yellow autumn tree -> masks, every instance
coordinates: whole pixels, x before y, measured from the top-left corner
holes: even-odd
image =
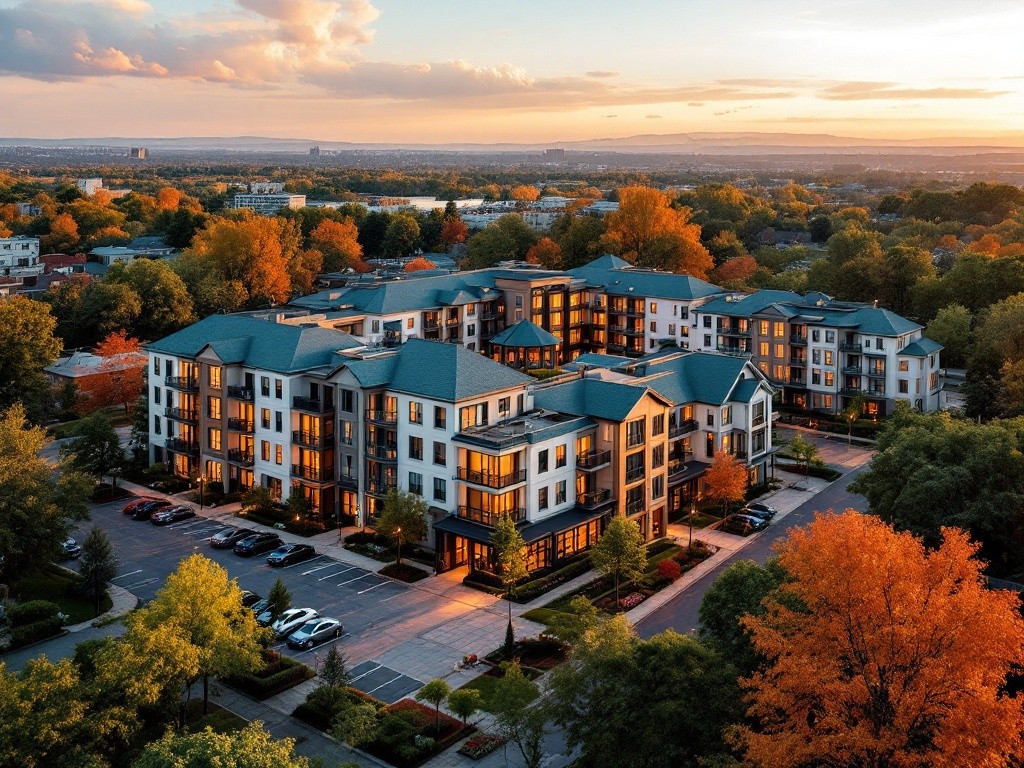
[[[765,615],[741,619],[767,664],[746,681],[749,722],[737,728],[737,740],[749,765],[782,768],[822,765],[838,768],[942,768],[1006,766],[1021,752],[1024,723],[1021,702],[1003,689],[1008,673],[1024,661],[1024,627],[1016,593],[988,589],[976,554],[978,547],[959,529],[944,529],[942,546],[930,551],[909,532],[898,533],[878,518],[850,510],[845,514],[819,514],[808,527],[794,529],[779,549],[779,562],[789,578],[766,602]]]
[[[691,212],[689,208],[674,208],[670,197],[656,189],[639,186],[618,189],[619,209],[607,216],[607,230],[603,240],[608,249],[640,267],[647,267],[682,273],[704,278],[713,266],[712,256],[700,241],[701,226],[690,223]]]

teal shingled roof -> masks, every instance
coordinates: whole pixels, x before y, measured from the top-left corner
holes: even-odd
[[[534,406],[556,411],[616,421],[622,421],[636,406],[649,390],[647,386],[639,384],[614,382],[593,378],[582,378],[551,386],[537,389],[534,396]]]
[[[457,344],[414,339],[410,339],[398,349],[394,372],[387,388],[442,401],[453,402],[534,382],[533,377],[527,376]]]
[[[638,372],[642,372],[647,384],[675,404],[695,402],[717,405],[724,404],[747,366],[746,358],[730,355],[694,352],[682,354],[676,353],[642,358],[636,362]]]
[[[742,317],[748,317],[755,313],[760,312],[775,303],[802,303],[802,297],[795,292],[778,290],[761,290],[753,293],[744,295],[736,300],[723,296],[712,300],[702,305],[697,311],[703,313]]]
[[[589,284],[603,287],[606,293],[613,296],[632,296],[685,301],[711,296],[722,293],[723,289],[689,275],[621,267],[597,267],[593,266],[604,259],[600,259],[587,265],[568,271],[573,277],[585,279]],[[616,257],[602,257],[612,259]]]
[[[907,345],[904,349],[900,350],[898,354],[907,356],[924,357],[944,349],[944,346],[928,338],[922,338]]]
[[[146,345],[146,350],[182,357],[193,358],[208,346],[226,362],[281,373],[298,372],[332,364],[336,351],[362,346],[362,342],[346,333],[316,326],[302,326],[279,323],[247,315],[212,315],[188,327],[159,340]]]
[[[757,379],[747,378],[738,382],[733,390],[729,399],[736,402],[749,403],[758,390],[760,383]]]
[[[490,344],[508,347],[521,347],[526,348],[547,347],[562,344],[560,339],[527,319],[524,319],[503,331],[490,340]]]

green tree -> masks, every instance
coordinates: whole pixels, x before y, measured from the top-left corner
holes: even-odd
[[[349,684],[351,677],[347,669],[346,659],[342,651],[335,645],[330,648],[318,673],[322,685],[333,687],[343,687]]]
[[[1003,362],[1013,362],[1024,359],[1024,292],[1009,297],[992,305],[980,320],[977,335],[978,340],[990,345],[998,352]]]
[[[571,599],[565,611],[558,611],[548,630],[563,642],[571,646],[577,646],[598,624],[598,611],[591,601],[582,595],[577,595]]]
[[[113,332],[132,329],[142,314],[142,302],[139,296],[131,286],[123,284],[96,282],[88,285],[82,293],[82,300],[77,321],[86,328],[92,329],[94,333],[86,337],[89,344],[94,344]]]
[[[451,692],[448,697],[448,707],[452,713],[461,719],[464,725],[467,725],[468,719],[481,709],[482,697],[480,690],[469,688],[461,688]]]
[[[503,675],[495,685],[491,700],[491,707],[495,716],[495,723],[498,733],[517,747],[523,759],[525,768],[539,768],[544,755],[543,740],[547,733],[546,726],[548,715],[545,707],[535,703],[540,695],[539,687],[524,675],[517,664],[505,662],[502,666]]]
[[[529,250],[539,237],[518,214],[508,214],[499,218],[471,237],[467,243],[468,253],[465,267],[471,269],[479,269],[493,266],[502,261],[525,260]]]
[[[127,285],[137,294],[144,309],[132,327],[134,334],[141,339],[154,340],[160,339],[196,321],[193,302],[184,282],[164,260],[139,259],[125,266],[115,265],[104,277],[104,282]]]
[[[440,732],[440,706],[446,701],[452,690],[449,684],[444,680],[440,678],[436,678],[426,683],[415,695],[416,700],[420,702],[427,702],[431,704],[435,707],[435,732]]]
[[[551,228],[551,237],[560,245],[561,255],[561,269],[571,269],[583,266],[601,255],[600,241],[606,230],[606,224],[602,218],[591,216],[578,217],[572,214],[566,214],[556,219]]]
[[[215,766],[219,768],[309,768],[310,764],[306,758],[294,754],[294,743],[292,739],[276,740],[263,728],[262,723],[254,722],[239,731],[228,733],[217,733],[209,727],[197,733],[167,734],[161,739],[146,746],[139,758],[133,764],[133,768],[184,768],[188,766]]]
[[[866,405],[866,399],[862,394],[858,394],[848,400],[840,413],[848,423],[848,445],[852,445],[852,430],[855,422],[863,415]]]
[[[946,367],[959,368],[965,367],[973,344],[972,324],[973,318],[969,310],[958,304],[952,304],[939,310],[932,320],[926,325],[925,336],[943,345],[944,348],[941,353],[943,363]]]
[[[331,731],[332,736],[352,746],[358,746],[368,741],[373,736],[378,724],[378,715],[374,705],[367,703],[358,703],[344,709],[337,717]]]
[[[164,623],[174,628],[199,652],[199,674],[203,682],[204,713],[208,711],[209,677],[249,672],[259,668],[262,662],[260,641],[261,632],[251,611],[242,606],[240,589],[222,567],[198,553],[182,561],[175,572],[170,575],[154,600],[135,614],[135,622],[151,629]]]
[[[505,596],[508,607],[508,621],[506,633],[505,648],[506,654],[511,654],[514,644],[514,631],[512,623],[511,604],[516,584],[528,576],[526,543],[510,515],[504,514],[499,517],[492,535],[492,544],[499,577],[505,590]]]
[[[809,475],[809,467],[818,457],[820,452],[816,444],[810,441],[805,440],[801,434],[797,432],[790,442],[788,448],[789,452],[797,459],[798,463],[803,465],[805,470],[805,482]]]
[[[417,246],[420,239],[420,227],[415,218],[407,213],[399,213],[392,218],[386,229],[382,244],[382,254],[385,258],[392,259],[403,258],[410,255]]]
[[[885,251],[881,272],[881,282],[879,293],[875,298],[879,299],[882,306],[901,315],[910,315],[913,310],[913,287],[922,280],[936,275],[929,251],[904,245],[897,245]]]
[[[287,500],[287,504],[289,516],[294,519],[305,520],[309,515],[312,509],[310,501],[308,500],[299,486],[293,484]]]
[[[87,496],[93,484],[92,478],[69,469],[55,474],[52,466],[39,455],[45,444],[45,433],[43,429],[26,425],[25,410],[17,404],[0,415],[0,576],[7,583],[34,571],[59,556],[62,542],[67,538],[70,521],[88,520]]]
[[[837,232],[828,238],[827,247],[830,259],[836,267],[855,259],[867,258],[872,261],[881,261],[883,255],[880,243],[882,237],[877,233],[866,230],[857,224]]]
[[[260,514],[264,514],[274,507],[274,500],[268,488],[258,485],[253,485],[243,496],[241,502],[243,511],[247,510],[251,510]]]
[[[83,543],[79,570],[83,591],[94,601],[94,615],[99,616],[102,599],[108,584],[117,574],[117,563],[109,537],[102,529],[94,525]]]
[[[403,543],[420,541],[426,536],[427,530],[426,523],[427,505],[421,497],[392,488],[387,494],[382,511],[375,525],[377,532],[386,537],[393,538],[396,544],[396,566],[401,569],[401,551]]]
[[[271,613],[272,620],[276,621],[277,618],[291,607],[291,594],[282,580],[278,577],[272,586],[267,599],[267,610]]]
[[[125,456],[120,444],[120,440],[108,416],[101,411],[97,411],[81,420],[78,437],[61,449],[68,456],[71,467],[96,476],[101,480],[105,476],[109,476],[116,487],[116,477],[124,468]]]
[[[647,564],[647,556],[645,542],[638,525],[624,517],[617,516],[612,518],[598,542],[591,551],[590,558],[594,567],[602,573],[613,576],[615,587],[615,601],[618,606],[620,581],[638,580],[644,577]]]
[[[0,301],[0,409],[5,409],[17,402],[22,402],[35,421],[42,420],[45,410],[43,403],[49,397],[50,389],[42,370],[58,358],[61,348],[61,341],[54,337],[56,321],[46,304],[19,296],[13,296]]]

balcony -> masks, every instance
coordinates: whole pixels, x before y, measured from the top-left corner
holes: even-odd
[[[682,456],[678,455],[670,455],[668,465],[668,474],[670,477],[677,475],[685,470],[687,464],[693,460],[693,451],[686,451]]]
[[[365,413],[366,421],[371,423],[385,425],[397,425],[398,418],[398,414],[397,410],[368,410]]]
[[[254,421],[232,417],[227,420],[227,427],[229,431],[233,431],[251,434],[254,432]]]
[[[293,464],[291,467],[291,475],[302,479],[320,483],[332,481],[334,477],[334,466],[318,466],[299,465]]]
[[[866,374],[868,377],[877,378],[885,378],[887,374],[885,369],[875,369],[869,368]]]
[[[166,407],[164,412],[166,417],[180,421],[194,422],[198,421],[198,411],[189,409],[185,409],[173,407]]]
[[[717,331],[721,334],[727,336],[746,337],[750,337],[751,333],[749,327],[745,329],[729,326],[725,326]]]
[[[458,512],[459,517],[477,522],[487,526],[493,527],[503,515],[509,515],[516,524],[526,520],[526,512],[525,508],[516,508],[500,511],[494,511],[463,505],[459,505]]]
[[[227,386],[227,395],[229,398],[249,402],[254,402],[254,389],[252,388],[237,386]]]
[[[199,452],[199,447],[198,443],[186,441],[180,438],[170,438],[166,440],[165,447],[169,450],[176,453],[198,456]]]
[[[504,316],[504,310],[489,307],[483,311],[480,316],[482,320],[493,320]]]
[[[386,481],[371,479],[366,483],[366,493],[378,497],[385,497],[389,491],[394,489],[398,486],[396,481]]]
[[[197,392],[199,388],[199,384],[198,380],[192,377],[183,377],[167,376],[165,379],[165,385],[171,388],[187,392]]]
[[[334,441],[334,434],[327,435],[322,433],[298,430],[292,432],[292,442],[299,445],[316,449],[323,449],[330,446]]]
[[[435,330],[439,329],[441,324],[439,318],[435,317],[423,318],[423,330]]]
[[[737,355],[744,355],[751,354],[749,350],[739,346],[720,344],[716,347],[718,351],[726,354]]]
[[[791,334],[789,338],[790,344],[795,345],[807,345],[808,340],[806,335],[796,334]]]
[[[445,322],[446,326],[451,327],[460,325],[461,319],[457,316],[451,317],[446,318]]]
[[[365,449],[367,457],[384,461],[393,462],[397,461],[397,445],[393,444],[367,444]]]
[[[670,424],[668,433],[669,439],[675,439],[691,433],[697,430],[699,426],[697,420],[691,418],[683,421],[675,425]]]
[[[866,390],[862,390],[859,386],[846,386],[840,389],[840,395],[850,397],[855,397],[859,395],[867,394]]]
[[[863,353],[863,344],[853,342],[841,341],[839,344],[839,350],[844,352]]]
[[[748,453],[746,449],[735,449],[734,455],[736,459],[742,461],[746,461],[748,457]]]
[[[638,514],[644,511],[646,507],[646,500],[642,498],[626,502],[625,509],[626,515],[633,515]]]
[[[645,469],[642,467],[638,469],[627,470],[625,474],[625,483],[630,484],[641,481],[645,478]]]
[[[343,488],[351,490],[358,490],[358,479],[353,476],[343,475],[338,478],[338,485]]]
[[[319,414],[324,414],[334,412],[334,403],[323,400],[296,396],[293,399],[293,409]]]
[[[860,365],[848,365],[841,369],[842,373],[846,375],[853,375],[858,376],[862,373]]]
[[[803,367],[807,366],[807,357],[789,357],[789,365],[794,366]]]
[[[586,509],[594,509],[610,501],[611,499],[611,493],[610,489],[599,489],[583,493],[577,495],[577,505]]]
[[[807,383],[807,379],[802,376],[791,376],[786,379],[786,383],[791,386],[802,387],[806,387]]]
[[[228,461],[231,463],[238,464],[244,467],[251,467],[254,463],[254,453],[251,451],[247,451],[239,449],[230,449],[228,452]]]
[[[611,454],[610,450],[582,454],[576,457],[576,468],[585,471],[595,471],[610,464],[611,460]]]
[[[526,471],[523,469],[504,474],[498,474],[473,470],[463,467],[458,467],[457,474],[459,480],[491,488],[499,489],[523,483],[526,479]]]
[[[607,352],[611,354],[619,354],[624,353],[626,349],[625,345],[620,343],[615,342],[611,342],[607,344]]]

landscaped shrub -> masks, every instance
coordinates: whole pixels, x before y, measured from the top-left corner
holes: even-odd
[[[230,686],[258,700],[264,700],[315,676],[315,672],[306,665],[272,651],[268,651],[264,654],[265,666],[253,673],[227,677],[222,681]]]
[[[11,628],[11,640],[10,651],[51,637],[60,633],[63,626],[63,620],[57,617],[52,617],[45,619]]]
[[[465,728],[461,722],[442,713],[440,720],[440,730],[435,729],[435,710],[408,699],[404,699],[383,710],[381,719],[370,741],[365,746],[366,751],[400,768],[414,768],[462,738],[473,727]]]
[[[580,558],[556,570],[540,574],[528,581],[517,586],[512,601],[519,603],[527,603],[557,586],[586,573],[591,569],[589,558],[583,554]],[[495,594],[505,594],[497,578],[482,572],[475,572],[472,577],[467,576],[464,583],[475,588]]]
[[[670,582],[674,582],[681,577],[681,569],[678,562],[672,559],[662,561],[658,564],[657,573],[659,578]]]
[[[805,468],[802,464],[793,464],[778,462],[775,467],[781,470],[797,474],[807,474],[809,476],[833,481],[842,476],[842,473],[825,466],[818,466],[811,464],[809,468]]]
[[[475,760],[479,760],[494,751],[504,743],[504,739],[498,736],[489,734],[481,734],[468,739],[456,752]]]
[[[56,603],[43,600],[31,600],[7,607],[7,615],[13,627],[25,626],[37,622],[56,617],[60,610]]]
[[[412,583],[427,578],[430,574],[419,568],[402,563],[400,569],[396,563],[392,563],[379,570],[380,574],[408,583]]]

